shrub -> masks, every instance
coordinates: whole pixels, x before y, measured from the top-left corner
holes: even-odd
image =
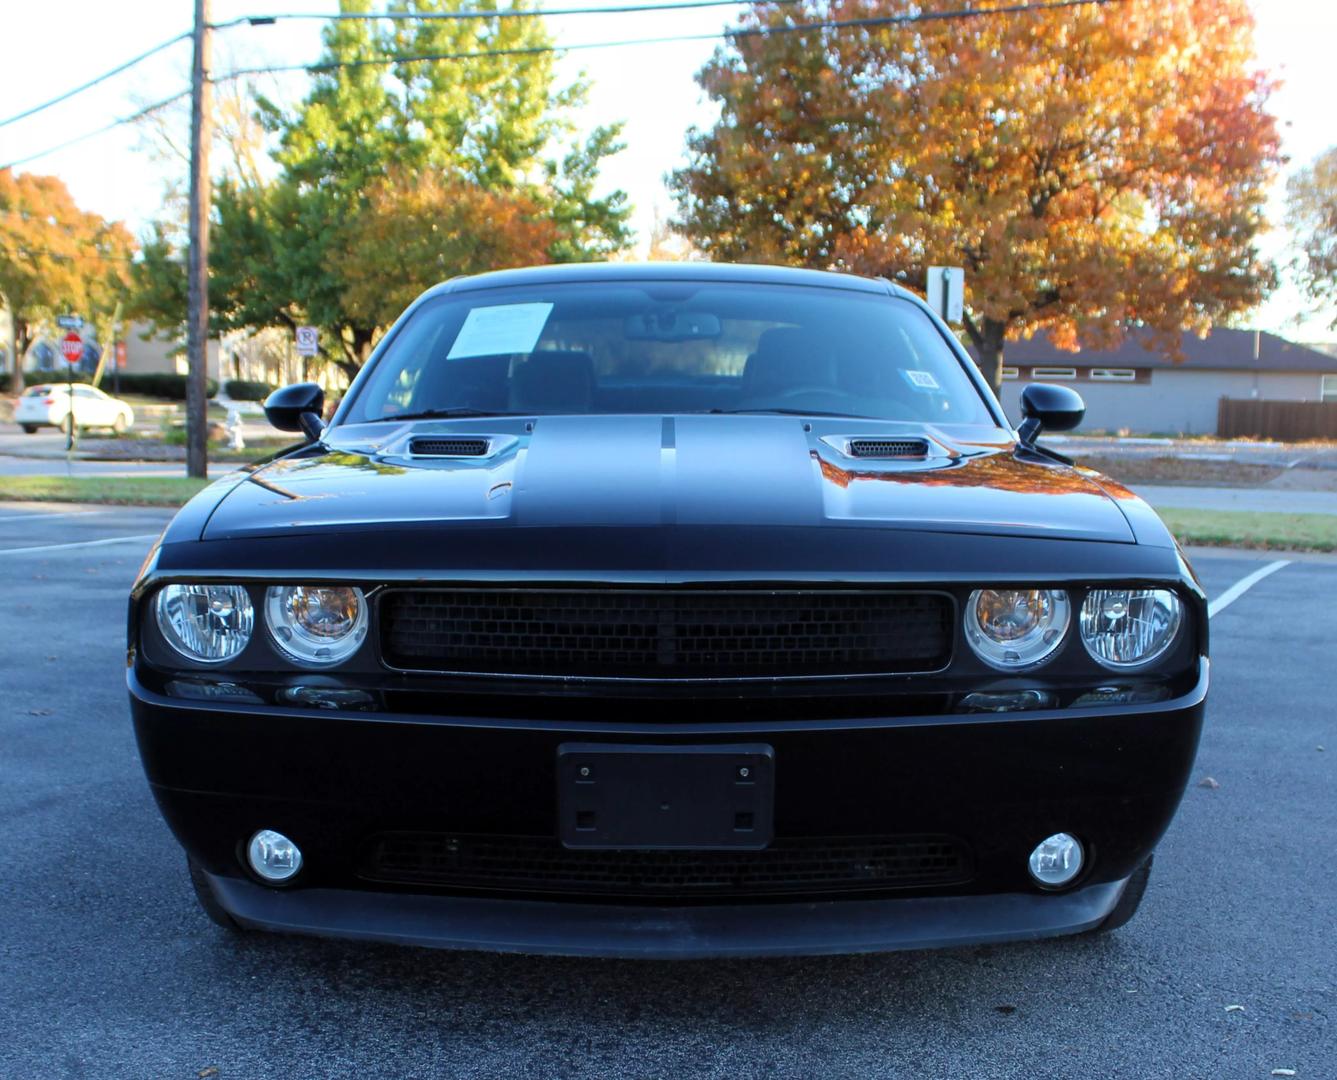
[[[134,393],[152,397],[158,397],[178,401],[185,401],[187,376],[170,373],[123,373],[119,373],[119,389],[121,393]],[[101,385],[104,390],[110,392],[115,384],[116,376],[111,373],[105,373]],[[207,382],[207,395],[211,398],[217,394],[219,384],[210,378]]]
[[[262,401],[277,388],[265,382],[233,379],[224,382],[224,388],[228,397],[237,401]]]

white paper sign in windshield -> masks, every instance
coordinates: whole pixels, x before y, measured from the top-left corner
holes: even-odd
[[[553,307],[553,303],[526,303],[475,308],[470,311],[447,356],[448,360],[477,357],[531,353],[536,344]]]

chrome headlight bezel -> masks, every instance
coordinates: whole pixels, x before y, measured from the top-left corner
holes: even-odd
[[[1087,653],[1098,664],[1109,671],[1128,672],[1144,670],[1166,656],[1176,643],[1186,621],[1184,601],[1174,589],[1153,587],[1091,588],[1084,597],[1078,616],[1078,634]],[[1159,628],[1151,630],[1151,643],[1133,659],[1122,660],[1107,654],[1120,649],[1098,646],[1098,639],[1118,635],[1126,638],[1132,631],[1118,628],[1116,624],[1124,620],[1134,624],[1155,618]],[[1148,615],[1144,610],[1148,604],[1152,609]]]
[[[963,622],[965,637],[973,652],[982,662],[999,671],[1012,672],[1034,671],[1054,659],[1064,644],[1071,621],[1071,602],[1066,589],[993,588],[972,590],[967,600]],[[1035,626],[1014,638],[1005,638],[991,632],[980,617],[983,603],[1025,604],[1034,617]]]
[[[236,659],[244,652],[254,636],[255,610],[248,589],[240,584],[207,584],[184,582],[167,584],[159,589],[153,600],[154,619],[159,634],[172,650],[192,663],[214,667],[224,665]],[[192,645],[191,639],[197,641],[210,634],[221,634],[230,639],[223,655],[212,655]]]
[[[355,655],[366,641],[369,625],[369,606],[364,591],[360,587],[337,584],[307,584],[297,583],[266,587],[264,604],[265,620],[271,639],[280,653],[287,659],[303,667],[325,669],[344,663]],[[345,593],[353,602],[353,614],[345,620],[345,628],[336,634],[320,631],[299,614],[302,602],[310,600],[306,593]]]

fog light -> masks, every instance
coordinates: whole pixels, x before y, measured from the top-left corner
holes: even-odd
[[[256,833],[249,842],[247,856],[251,869],[265,881],[276,883],[288,881],[298,873],[302,865],[302,855],[296,844],[281,833],[266,829]]]
[[[1057,889],[1071,883],[1081,871],[1084,859],[1082,846],[1077,839],[1066,833],[1059,833],[1046,838],[1034,849],[1029,858],[1029,870],[1036,882],[1044,888]]]

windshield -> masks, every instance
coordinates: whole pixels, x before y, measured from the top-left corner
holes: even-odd
[[[817,287],[688,282],[562,284],[445,294],[420,306],[381,355],[342,420],[350,423],[428,414],[512,413],[525,415],[730,412],[743,411],[825,414],[940,423],[993,424],[983,401],[932,321],[911,302],[874,294]]]

